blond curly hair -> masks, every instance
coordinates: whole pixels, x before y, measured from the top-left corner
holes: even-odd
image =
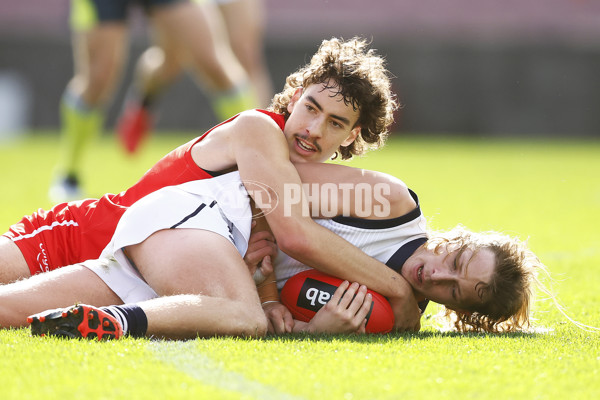
[[[431,234],[429,240],[424,246],[438,254],[444,249],[449,252],[456,251],[460,254],[468,249],[475,251],[486,249],[491,250],[495,256],[495,268],[490,282],[482,288],[484,303],[473,306],[470,310],[455,310],[445,307],[443,314],[446,319],[446,323],[454,325],[454,329],[460,332],[488,332],[492,333],[522,331],[528,330],[531,325],[531,307],[533,303],[536,286],[548,294],[551,294],[538,279],[539,272],[547,274],[546,268],[524,242],[516,238],[496,232],[483,232],[475,233],[461,226],[457,227],[447,232]]]
[[[347,146],[340,146],[338,151],[344,161],[356,155],[362,155],[370,149],[376,149],[383,145],[389,133],[389,129],[394,120],[394,113],[399,106],[396,97],[391,90],[390,75],[385,66],[384,59],[376,54],[374,50],[368,48],[368,43],[363,39],[356,37],[346,41],[336,38],[323,41],[309,63],[287,77],[283,91],[274,96],[270,110],[284,115],[286,119],[290,116],[287,108],[297,88],[306,88],[313,84],[328,84],[327,89],[334,89],[342,96],[346,104],[351,104],[354,110],[360,110],[357,125],[361,127],[361,132],[353,143]]]

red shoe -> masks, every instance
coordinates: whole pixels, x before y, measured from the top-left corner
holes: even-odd
[[[55,336],[69,338],[82,338],[103,340],[112,339],[120,339],[123,335],[123,331],[121,325],[114,317],[98,308],[87,305],[81,304],[62,309],[49,310],[45,312],[28,317],[27,322],[31,324],[32,335],[43,336]]]
[[[130,101],[126,105],[124,111],[119,120],[117,126],[117,132],[120,140],[126,151],[131,154],[135,153],[143,139],[147,136],[152,124],[150,112],[140,104],[136,102]]]

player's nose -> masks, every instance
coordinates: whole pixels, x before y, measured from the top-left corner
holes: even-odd
[[[433,283],[439,284],[440,283],[444,283],[450,281],[454,279],[453,275],[447,271],[445,271],[442,269],[433,269],[429,277],[429,280]]]
[[[307,129],[308,133],[311,138],[321,138],[323,135],[324,126],[324,122],[319,118],[318,119],[314,119],[309,125]]]

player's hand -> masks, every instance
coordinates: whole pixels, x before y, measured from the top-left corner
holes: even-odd
[[[251,233],[248,244],[248,249],[244,258],[244,260],[249,269],[250,273],[254,276],[255,283],[258,285],[264,282],[267,276],[273,271],[272,260],[276,256],[278,251],[273,234],[268,231],[260,231]],[[254,221],[253,226],[256,224]]]
[[[393,310],[395,319],[394,330],[398,332],[418,332],[420,329],[420,325],[421,311],[414,295],[411,294],[403,298],[393,297],[387,298]]]
[[[270,333],[279,335],[292,332],[294,328],[294,320],[292,314],[284,305],[279,302],[269,302],[263,305],[263,309],[268,321],[268,332]]]
[[[345,280],[336,290],[331,298],[313,317],[306,327],[306,331],[313,333],[365,333],[366,322],[366,317],[371,307],[372,301],[372,295],[368,294],[366,286],[355,283],[351,284]]]

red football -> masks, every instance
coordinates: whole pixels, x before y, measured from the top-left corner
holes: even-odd
[[[343,280],[323,273],[313,269],[298,273],[288,279],[283,288],[280,296],[282,302],[290,311],[295,319],[306,322],[310,321],[319,309],[328,302]],[[390,304],[385,297],[369,289],[368,291],[372,296],[373,301],[367,317],[366,331],[370,333],[387,333],[392,330],[394,323],[394,315]]]

